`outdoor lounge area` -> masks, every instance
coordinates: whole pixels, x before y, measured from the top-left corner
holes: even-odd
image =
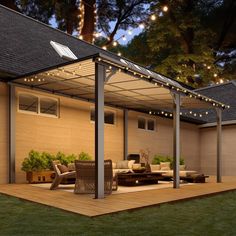
[[[222,93],[230,88],[233,96],[235,89],[234,81],[222,85],[203,89],[199,91],[131,61],[61,32],[0,6],[0,14],[5,16],[1,18],[13,26],[2,28],[1,40],[13,54],[5,53],[1,61],[3,63],[0,86],[1,95],[0,108],[3,114],[0,118],[1,130],[1,179],[0,192],[7,194],[72,211],[73,205],[78,204],[76,212],[91,216],[189,198],[235,189],[234,133],[235,125],[231,118],[230,123],[225,119],[234,107],[228,99],[213,96],[214,91],[225,87]],[[46,185],[27,185],[26,172],[21,165],[32,149],[41,152],[39,159],[49,153],[53,156],[69,156],[75,161],[74,170],[56,168],[59,163],[54,163],[54,182]],[[144,170],[140,160],[129,158],[129,154],[136,154],[146,149],[150,150],[150,161]],[[162,161],[156,164],[150,163],[156,155],[172,156],[172,166]],[[68,178],[73,178],[75,183],[69,192],[63,190],[62,182]],[[90,162],[80,162],[77,156],[84,151],[92,157]],[[18,39],[20,46],[13,43],[9,46],[8,42],[16,38],[14,28],[19,29]],[[21,55],[19,48],[29,52],[26,63],[20,59]],[[99,210],[90,209],[83,203],[94,206],[100,202]],[[184,157],[186,168],[182,169],[181,158]],[[34,50],[28,51],[29,44]],[[9,62],[4,57],[10,55]],[[26,29],[31,29],[30,34]],[[55,198],[59,199],[56,203]]]

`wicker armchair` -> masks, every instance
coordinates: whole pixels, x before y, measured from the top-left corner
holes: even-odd
[[[76,177],[76,181],[75,186],[74,193],[95,193],[95,161],[82,161],[77,160],[75,161]],[[112,161],[110,160],[105,160],[104,163],[104,190],[105,194],[111,194],[112,190],[116,190],[117,188],[117,178],[115,178],[113,183]]]
[[[60,161],[53,161],[53,168],[55,172],[55,177],[51,185],[50,190],[55,190],[59,185],[62,181],[63,179],[70,178],[75,178],[76,176],[76,172],[74,171],[67,172],[61,173],[61,172],[58,167],[57,165],[61,164]]]

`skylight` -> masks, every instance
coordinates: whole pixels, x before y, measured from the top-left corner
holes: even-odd
[[[50,41],[51,46],[52,46],[59,55],[61,57],[68,60],[76,60],[77,58],[75,54],[69,49],[70,48],[66,46],[53,41]]]

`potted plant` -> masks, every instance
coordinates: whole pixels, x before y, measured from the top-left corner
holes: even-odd
[[[28,155],[28,157],[26,157],[22,163],[22,167],[21,169],[26,172],[26,178],[29,183],[51,182],[53,178],[53,173],[54,173],[51,169],[51,161],[53,158],[53,156],[45,152],[41,154],[37,151],[31,150]]]

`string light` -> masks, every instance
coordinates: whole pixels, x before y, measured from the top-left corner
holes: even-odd
[[[107,50],[107,47],[105,46],[103,46],[102,49]]]
[[[115,47],[118,45],[117,41],[114,41],[113,43],[113,47],[114,45]]]
[[[163,6],[162,10],[165,12],[169,11],[168,10],[168,6]]]
[[[125,35],[123,35],[122,38],[123,41],[126,41],[127,40]]]
[[[214,77],[217,77],[218,76],[215,72],[214,75]]]
[[[145,27],[145,26],[142,22],[140,25],[139,23],[139,28],[142,29],[146,28]]]
[[[152,15],[151,15],[150,19],[153,21],[157,20],[156,19],[156,15],[154,14]]]
[[[119,52],[116,54],[119,56],[123,55]]]

